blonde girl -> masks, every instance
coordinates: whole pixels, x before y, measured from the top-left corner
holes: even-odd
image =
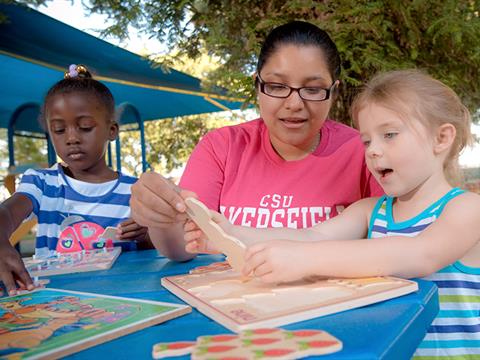
[[[267,282],[292,281],[310,275],[345,277],[361,277],[391,275],[407,278],[422,277],[434,281],[439,287],[440,311],[415,355],[419,358],[443,357],[480,358],[480,328],[478,315],[480,298],[480,196],[455,187],[458,155],[471,138],[469,113],[458,97],[449,87],[421,72],[414,70],[401,70],[378,75],[367,84],[352,106],[352,115],[359,128],[364,145],[367,165],[385,192],[385,196],[360,200],[344,210],[339,216],[308,229],[255,229],[233,226],[216,213],[215,218],[226,231],[251,244],[247,251],[244,272]],[[186,224],[188,248],[203,248],[207,246],[201,233],[191,222]]]

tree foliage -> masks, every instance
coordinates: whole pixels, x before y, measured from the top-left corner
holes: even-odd
[[[202,136],[212,129],[244,121],[245,113],[222,113],[202,114],[150,121],[145,123],[146,151],[147,163],[154,169],[164,174],[170,173],[175,170],[181,168],[187,161],[191,152]],[[142,170],[141,158],[140,137],[138,132],[122,132],[120,136],[122,147],[122,167],[129,173],[137,176],[141,174]],[[173,65],[177,70],[185,72],[204,80],[208,72],[219,67],[218,61],[203,52],[195,60],[179,55],[175,52],[166,56],[173,60]]]
[[[149,36],[157,38],[169,46],[168,54],[151,54],[154,59],[162,60],[163,64],[202,78],[206,86],[222,86],[230,91],[231,95],[254,99],[251,75],[255,70],[256,58],[265,35],[274,27],[292,20],[305,20],[314,23],[329,32],[340,50],[342,61],[342,92],[331,113],[337,120],[349,123],[348,109],[352,97],[360,86],[378,71],[416,67],[422,69],[453,87],[472,111],[479,108],[480,96],[480,0],[299,0],[82,0],[87,12],[107,14],[113,24],[104,30],[103,35],[113,35],[124,40],[128,38],[128,27],[132,26]],[[194,117],[170,119],[146,123],[147,161],[154,167],[169,171],[181,165],[201,136],[210,129],[227,123],[214,115],[199,115]],[[140,174],[138,132],[122,133],[122,148],[123,164],[129,173]],[[52,0],[16,0],[18,2],[35,6],[52,4]],[[191,59],[204,59],[207,54],[210,59],[216,59],[215,64],[200,65]],[[0,0],[5,3],[14,0]],[[478,110],[476,120],[480,118]],[[27,149],[25,153],[34,153]]]
[[[47,145],[45,140],[41,139],[16,136],[14,138],[15,160],[15,165],[38,164],[45,164],[48,162],[47,157]],[[0,162],[4,162],[8,165],[8,152],[7,133],[7,129],[0,129]],[[7,167],[0,169],[0,176],[6,174]]]
[[[328,31],[338,46],[343,62],[342,82],[343,92],[333,111],[339,120],[348,122],[347,110],[352,96],[358,87],[377,72],[392,69],[418,67],[453,87],[472,110],[478,108],[480,99],[480,62],[480,0],[375,0],[319,0],[175,0],[164,1],[148,0],[85,0],[84,4],[89,11],[108,15],[115,23],[104,32],[122,38],[128,37],[128,26],[133,26],[167,44],[181,55],[186,55],[192,58],[199,56],[204,48],[211,54],[221,59],[221,66],[209,76],[213,83],[231,89],[232,95],[252,97],[252,82],[250,76],[254,69],[261,42],[273,27],[291,20],[307,20]]]
[[[163,174],[167,174],[182,167],[188,159],[193,149],[203,135],[211,129],[232,124],[241,121],[243,118],[235,114],[229,115],[221,114],[208,114],[187,116],[156,121],[145,122],[146,146],[146,154],[147,162],[151,168]],[[120,136],[122,147],[122,171],[133,175],[138,176],[142,173],[142,165],[139,159],[141,159],[140,138],[138,132],[122,132]]]

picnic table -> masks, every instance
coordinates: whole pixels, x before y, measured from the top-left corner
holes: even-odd
[[[317,329],[329,332],[343,342],[343,349],[335,354],[321,356],[322,359],[409,359],[422,339],[438,311],[437,287],[431,281],[417,280],[419,289],[417,292],[379,303],[288,325],[281,327],[289,330],[302,329]],[[184,274],[193,268],[224,260],[222,255],[200,255],[188,262],[173,262],[161,255],[155,250],[123,252],[110,270],[52,276],[47,287],[175,303],[184,303],[180,299],[161,286],[161,277]],[[67,359],[150,359],[153,345],[157,343],[188,340],[192,341],[202,335],[226,334],[232,332],[194,309],[191,313],[70,355]],[[189,358],[184,356],[178,359]]]

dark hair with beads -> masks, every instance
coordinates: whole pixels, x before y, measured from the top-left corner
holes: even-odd
[[[341,62],[339,54],[335,44],[326,32],[318,27],[310,23],[301,21],[293,21],[277,27],[269,33],[262,46],[257,63],[257,73],[259,73],[269,58],[281,45],[312,46],[318,47],[324,55],[327,66],[333,81],[339,78],[341,67]]]
[[[69,70],[65,72],[64,79],[59,81],[50,88],[45,97],[42,109],[41,120],[42,125],[46,128],[46,112],[48,103],[54,96],[58,95],[76,93],[84,93],[94,96],[105,108],[107,112],[107,120],[111,122],[114,118],[115,108],[115,104],[113,96],[110,90],[102,83],[94,79],[88,69],[83,65],[70,65]]]

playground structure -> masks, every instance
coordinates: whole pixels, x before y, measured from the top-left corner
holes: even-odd
[[[45,140],[47,145],[47,158],[43,167],[56,163],[56,155],[47,133],[41,126],[39,122],[41,104],[47,91],[54,83],[63,78],[63,74],[70,64],[83,64],[87,66],[95,78],[108,86],[116,101],[116,115],[121,131],[139,131],[140,135],[141,159],[143,172],[147,169],[144,122],[180,116],[238,109],[243,104],[243,100],[231,98],[219,93],[209,93],[202,89],[200,80],[187,74],[171,69],[167,72],[142,57],[90,35],[25,6],[17,4],[0,4],[0,14],[5,15],[8,21],[0,23],[0,76],[2,83],[0,90],[0,128],[8,129],[8,141],[9,157],[8,174],[3,181],[10,194],[14,192],[16,179],[25,169],[25,164],[18,164],[15,157],[15,139],[19,137],[27,137]],[[115,141],[115,159],[113,159],[113,151],[109,146],[107,159],[109,165],[120,171],[122,166],[121,146],[120,137]],[[26,221],[11,238],[11,242],[15,243],[34,225],[34,221]],[[58,34],[69,41],[58,41]]]

